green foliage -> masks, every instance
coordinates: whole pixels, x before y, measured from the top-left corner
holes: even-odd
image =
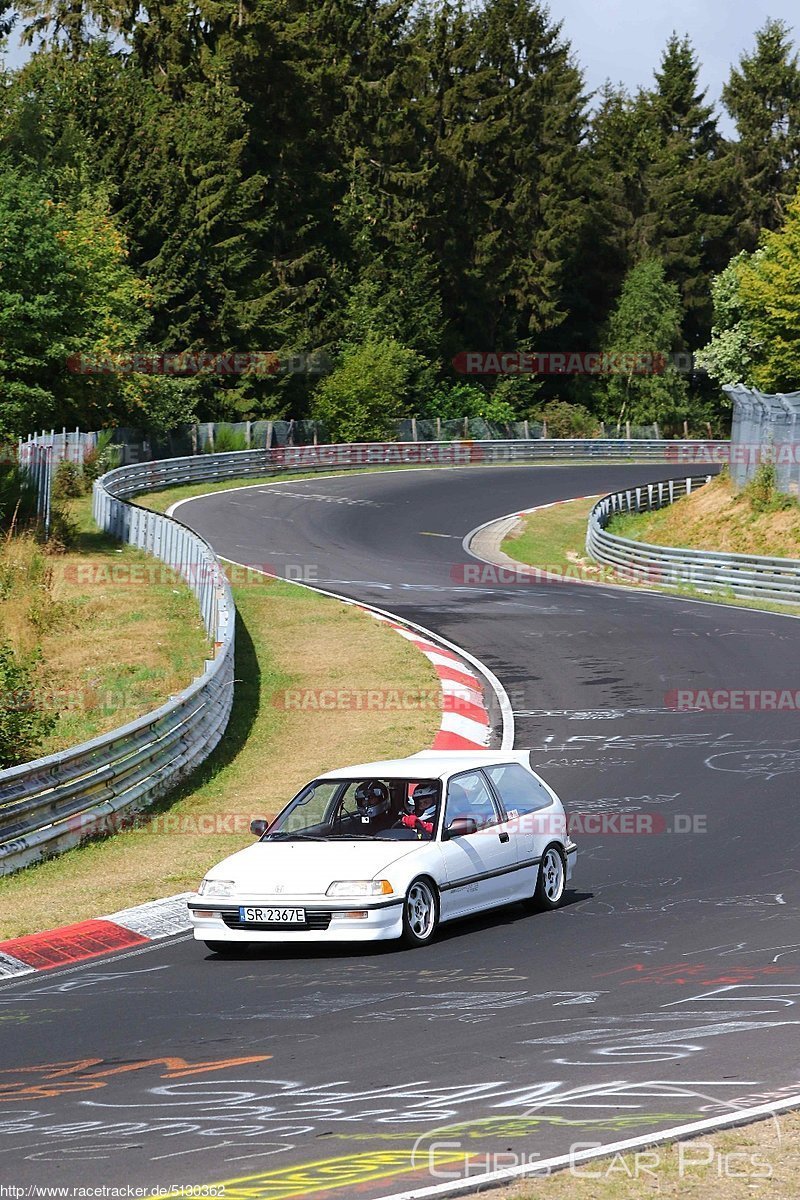
[[[768,392],[796,390],[800,385],[800,194],[789,203],[785,224],[781,230],[765,234],[760,252],[742,261],[737,273],[739,285],[738,297],[753,344],[753,362],[748,374],[754,385]]]
[[[419,408],[419,399],[430,387],[432,373],[430,365],[421,355],[391,339],[370,337],[364,343],[346,348],[333,372],[322,380],[315,393],[312,417],[324,423],[333,441],[363,441],[392,439],[396,432],[396,421],[406,413]]]
[[[651,86],[632,95],[607,85],[591,115],[580,70],[561,27],[539,0],[461,0],[416,4],[409,0],[335,0],[315,5],[227,0],[195,10],[145,1],[132,9],[52,0],[25,0],[20,10],[27,39],[41,48],[26,65],[4,76],[0,100],[0,436],[66,423],[98,429],[121,424],[162,432],[194,417],[225,422],[257,417],[304,416],[333,406],[337,428],[357,428],[336,389],[345,386],[365,427],[388,430],[396,416],[454,413],[501,422],[531,414],[550,401],[574,402],[616,420],[717,422],[723,407],[708,385],[673,373],[601,384],[587,377],[447,383],[449,361],[462,350],[591,350],[614,341],[619,298],[642,260],[659,260],[678,300],[667,349],[707,346],[702,360],[718,379],[751,354],[743,283],[723,275],[731,254],[755,249],[759,229],[777,229],[800,172],[800,74],[785,27],[768,21],[729,79],[724,100],[739,130],[735,145],[720,135],[689,40],[670,37]],[[223,353],[259,349],[283,355],[345,349],[334,383],[309,373],[204,375],[182,380],[122,370],[69,371],[67,359],[107,359],[138,349]],[[344,371],[358,348],[373,378],[401,381],[396,397],[368,402]],[[791,377],[791,351],[752,365],[754,380]],[[666,302],[659,285],[645,305],[652,334]]]
[[[59,500],[76,498],[85,494],[87,490],[87,485],[80,467],[74,463],[64,460],[58,464],[53,478],[52,493],[54,499]]]
[[[629,272],[610,318],[604,350],[611,355],[618,356],[627,368],[624,372],[610,374],[605,385],[607,418],[619,424],[627,420],[637,424],[648,424],[656,421],[665,426],[674,427],[688,416],[688,395],[686,381],[669,360],[670,352],[679,344],[681,305],[677,286],[666,278],[665,268],[660,261],[651,258],[644,260]],[[644,364],[648,369],[641,372],[637,364]]]
[[[557,400],[553,400],[542,406],[535,415],[537,420],[546,423],[548,438],[588,438],[600,436],[600,422],[588,409],[581,405]]]
[[[209,453],[219,453],[246,450],[247,446],[245,433],[233,429],[230,424],[220,423],[215,426],[213,444],[209,441],[203,446],[203,451]]]
[[[752,365],[758,351],[755,331],[746,311],[741,289],[741,275],[752,258],[742,250],[711,283],[714,314],[710,342],[695,355],[696,364],[720,384],[750,383],[751,379]],[[761,252],[757,251],[752,257],[753,264],[758,261]]]
[[[780,21],[769,18],[757,33],[754,52],[742,55],[738,68],[734,67],[722,92],[723,103],[736,125],[738,137],[733,149],[737,169],[736,210],[739,244],[750,250],[755,249],[762,229],[775,230],[780,226],[788,203],[800,182],[800,68],[796,54],[792,52],[790,28]]]
[[[83,465],[83,473],[84,479],[90,488],[95,480],[118,463],[118,457],[112,442],[113,430],[104,430],[99,433],[94,447],[84,452]]]
[[[38,181],[0,161],[0,433],[19,434],[54,425],[82,423],[90,428],[109,422],[146,426],[158,421],[160,397],[173,381],[149,379],[96,365],[110,363],[115,355],[128,356],[140,343],[149,322],[150,291],[128,266],[124,239],[110,214],[108,195],[104,188],[80,188],[68,200],[54,201]],[[170,402],[170,426],[178,415]]]
[[[16,655],[8,643],[0,641],[0,770],[34,758],[42,741],[53,729],[59,715],[41,702],[37,687],[37,661],[35,657],[24,659]]]
[[[793,498],[778,490],[777,470],[774,464],[766,462],[759,465],[752,477],[743,489],[740,495],[749,505],[752,511],[756,513],[774,512],[798,508],[797,501]]]

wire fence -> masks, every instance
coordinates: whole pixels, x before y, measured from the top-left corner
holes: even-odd
[[[800,392],[785,394],[768,395],[742,386],[724,388],[733,401],[733,417],[731,439],[730,474],[736,487],[740,488],[752,479],[760,466],[767,464],[774,465],[776,487],[781,492],[796,496],[800,495]]]

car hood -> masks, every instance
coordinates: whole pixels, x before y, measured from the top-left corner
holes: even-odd
[[[418,851],[431,843],[382,841],[369,842],[338,840],[334,842],[316,843],[300,841],[272,842],[258,842],[228,857],[209,871],[207,877],[234,881],[239,892],[255,895],[324,894],[331,883],[337,880],[371,879],[389,870],[390,865]]]

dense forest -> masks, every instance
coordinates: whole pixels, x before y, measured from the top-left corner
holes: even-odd
[[[396,416],[561,417],[565,431],[590,432],[597,422],[658,422],[664,433],[724,431],[729,412],[719,383],[741,381],[768,388],[800,387],[800,68],[786,26],[770,20],[731,71],[721,99],[735,133],[724,137],[689,39],[672,36],[648,86],[632,95],[610,84],[593,96],[557,20],[535,0],[486,0],[481,5],[399,0],[142,0],[28,0],[13,9],[0,3],[0,40],[21,30],[33,53],[22,68],[0,70],[0,438],[47,426],[169,428],[185,420],[315,416],[336,435],[376,435]],[[463,373],[464,354],[603,354],[614,370]],[[650,371],[618,366],[632,356],[658,364]],[[188,355],[179,371],[164,368],[162,355]]]

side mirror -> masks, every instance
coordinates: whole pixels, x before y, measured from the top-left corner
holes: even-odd
[[[260,838],[266,831],[270,823],[265,819],[255,819],[250,822],[250,832],[255,836]]]
[[[468,817],[455,817],[445,830],[446,838],[450,839],[476,833],[478,828],[475,819]]]

